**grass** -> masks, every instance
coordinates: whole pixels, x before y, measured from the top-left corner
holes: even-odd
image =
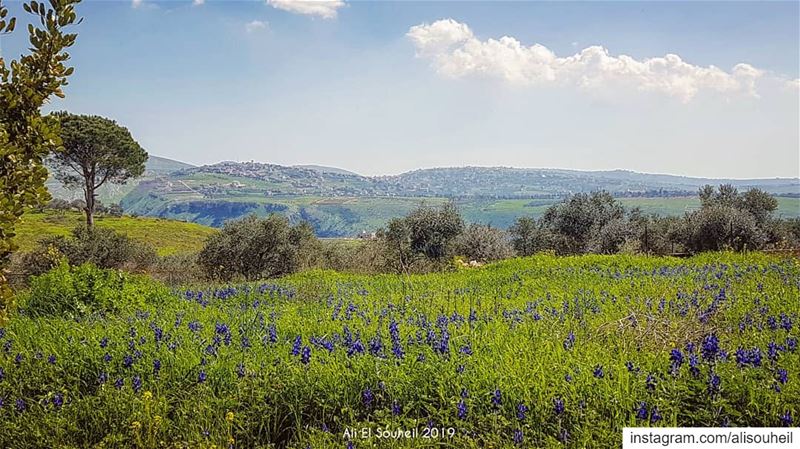
[[[0,447],[236,447],[345,448],[351,437],[355,447],[513,447],[516,440],[524,447],[619,448],[623,426],[782,426],[800,417],[800,356],[797,345],[800,310],[799,260],[752,254],[706,254],[687,259],[628,256],[535,257],[505,261],[478,269],[413,276],[367,276],[315,270],[263,283],[240,285],[197,285],[171,294],[133,313],[85,317],[76,321],[60,317],[31,318],[23,312],[13,317],[0,336],[0,396],[7,404],[0,409]],[[364,440],[344,435],[345,428],[424,429],[443,428],[446,437],[432,440]]]
[[[154,247],[159,255],[166,255],[178,253],[200,251],[207,237],[216,232],[213,228],[208,227],[198,224],[158,218],[125,216],[121,217],[97,216],[95,222],[97,226],[110,228],[135,240],[150,244]],[[23,252],[33,249],[38,241],[44,237],[58,235],[68,235],[72,229],[84,223],[85,219],[84,215],[78,212],[71,211],[63,213],[52,211],[47,211],[39,213],[25,213],[22,221],[17,227],[17,234],[16,241]]]

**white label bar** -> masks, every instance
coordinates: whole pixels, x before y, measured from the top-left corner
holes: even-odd
[[[684,449],[692,448],[707,449],[796,448],[800,449],[800,429],[794,428],[759,428],[755,427],[723,428],[708,427],[702,428],[633,428],[625,427],[623,431],[623,449],[646,449],[661,448]]]

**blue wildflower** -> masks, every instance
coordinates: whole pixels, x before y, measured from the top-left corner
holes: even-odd
[[[653,407],[650,419],[651,423],[655,423],[661,420],[662,418],[657,407]]]
[[[637,411],[636,417],[640,420],[645,420],[648,418],[649,414],[646,402],[641,402]]]
[[[397,400],[393,401],[391,407],[391,411],[392,415],[397,416],[398,416],[402,414],[402,407]]]
[[[786,369],[778,369],[776,375],[778,382],[785,384],[788,382],[788,373]]]
[[[63,396],[59,393],[57,393],[53,396],[52,401],[53,405],[57,408],[61,408],[63,405],[64,401]]]
[[[302,346],[302,337],[298,335],[295,339],[292,347],[291,354],[291,355],[296,356],[300,355],[301,350]]]
[[[792,426],[793,422],[792,416],[790,412],[786,410],[785,414],[780,417],[781,422],[784,427],[788,427]]]
[[[711,334],[704,337],[701,349],[704,359],[708,361],[714,360],[719,352],[719,340],[715,334]]]
[[[308,346],[304,346],[302,350],[301,361],[303,364],[307,364],[310,362],[311,352],[311,348]]]
[[[374,400],[374,395],[370,388],[368,386],[362,393],[362,401],[366,409],[367,408],[370,409]]]
[[[501,404],[502,400],[502,395],[500,390],[496,389],[492,394],[491,401],[495,406],[499,406]]]
[[[516,445],[522,445],[524,438],[522,430],[518,429],[516,431],[515,429],[513,436],[513,440]]]
[[[467,406],[463,399],[458,402],[457,407],[457,417],[460,419],[466,419],[467,415]]]
[[[568,335],[565,339],[563,343],[564,350],[568,350],[573,348],[575,341],[575,336],[573,331],[570,331]]]
[[[198,375],[198,382],[200,383],[204,383],[207,379],[207,375],[205,371],[203,370],[201,370]]]
[[[153,374],[154,376],[158,376],[159,373],[161,368],[161,362],[159,359],[155,359],[154,361],[153,359]]]
[[[560,398],[556,398],[555,400],[554,398],[554,412],[556,415],[560,415],[564,413],[565,409],[564,401]]]
[[[593,373],[594,377],[599,378],[603,378],[604,376],[604,371],[602,365],[598,365],[594,368]]]
[[[517,407],[517,411],[516,413],[517,419],[521,420],[525,420],[526,418],[526,414],[529,409],[528,408],[525,404],[520,403]]]
[[[133,377],[132,382],[132,387],[134,391],[134,392],[138,393],[140,390],[142,386],[142,381],[140,376],[138,375],[137,375]]]
[[[16,410],[21,413],[25,411],[27,407],[26,402],[22,399],[20,398],[15,401]]]

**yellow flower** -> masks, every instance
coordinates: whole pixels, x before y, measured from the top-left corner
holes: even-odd
[[[233,437],[229,437],[228,442],[229,445],[233,445],[235,443],[235,439]]]
[[[233,422],[234,418],[234,413],[230,411],[228,411],[226,415],[226,421],[231,422]]]
[[[155,423],[157,426],[161,423],[162,419],[162,417],[158,415],[157,414],[154,418]]]
[[[152,393],[149,391],[145,391],[143,395],[143,399],[146,400],[146,401],[151,399],[152,397]]]
[[[135,430],[137,430],[141,428],[141,423],[138,421],[133,421],[131,425],[131,427]]]

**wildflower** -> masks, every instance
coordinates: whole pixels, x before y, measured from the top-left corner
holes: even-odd
[[[473,352],[469,344],[468,344],[461,346],[460,351],[461,353],[469,356],[473,355]]]
[[[500,406],[502,401],[502,395],[500,390],[496,389],[492,394],[491,401],[495,406]]]
[[[626,364],[625,364],[628,371],[634,373],[638,373],[639,369],[640,368],[635,367],[635,366],[632,361],[627,361]]]
[[[796,350],[797,346],[797,339],[793,337],[787,337],[786,340],[786,347],[788,351],[793,352]]]
[[[651,391],[654,391],[656,386],[656,381],[655,377],[651,374],[648,374],[647,378],[646,379],[646,388]]]
[[[521,430],[517,429],[516,431],[515,429],[513,436],[513,440],[516,445],[521,445],[523,442],[523,433]]]
[[[701,351],[705,360],[710,361],[714,359],[718,355],[719,351],[719,340],[715,334],[710,334],[705,337],[702,343]]]
[[[161,368],[161,362],[159,359],[155,359],[154,361],[153,359],[153,372],[154,376],[158,376],[159,372]]]
[[[131,424],[131,426],[134,431],[139,431],[137,430],[141,429],[141,423],[138,421],[133,421]]]
[[[102,348],[106,348],[108,344],[109,340],[107,337],[104,337],[100,340],[99,345]]]
[[[466,419],[467,415],[467,406],[463,399],[458,402],[457,407],[457,417],[460,419]]]
[[[235,417],[233,412],[232,411],[228,411],[226,414],[226,418],[225,418],[227,422],[233,422]]]
[[[662,418],[657,407],[653,407],[651,415],[651,420],[650,418],[651,423],[655,423],[661,420]]]
[[[597,365],[594,369],[593,373],[594,377],[599,378],[603,378],[604,376],[604,371],[602,365]]]
[[[680,349],[675,348],[671,350],[670,359],[672,363],[672,367],[673,371],[678,371],[683,363],[684,357]]]
[[[0,369],[0,381],[2,381],[5,377],[5,372],[3,368],[1,366]]]
[[[138,375],[137,375],[133,377],[132,382],[132,387],[134,391],[134,392],[138,393],[142,386],[142,381],[140,376]]]
[[[648,411],[646,402],[641,402],[637,411],[636,417],[640,420],[645,420],[647,419],[649,414]]]
[[[392,415],[397,416],[398,416],[403,413],[402,412],[402,406],[395,400],[394,402],[393,400],[391,407],[391,411]]]
[[[55,355],[52,355],[48,356],[48,363],[55,366],[57,359]]]
[[[207,379],[207,375],[205,371],[203,370],[201,370],[198,375],[198,382],[200,383],[204,383]]]
[[[102,385],[103,384],[108,381],[108,374],[102,371],[98,377],[98,383]]]
[[[270,343],[274,343],[277,342],[277,331],[275,323],[271,323],[268,327],[268,339]]]
[[[302,340],[301,336],[298,335],[295,339],[295,340],[292,347],[291,354],[291,355],[296,356],[300,355],[302,344]]]
[[[374,399],[374,395],[370,388],[368,386],[362,393],[362,401],[365,407],[369,409],[370,408]]]
[[[237,377],[240,378],[240,379],[244,377],[246,373],[244,363],[242,363],[240,362],[237,366]]]
[[[145,391],[143,394],[143,398],[146,402],[147,401],[151,399],[152,399],[152,392],[148,391]]]
[[[123,360],[123,367],[126,368],[126,369],[131,367],[133,363],[133,359],[131,355],[126,355]]]
[[[787,370],[783,369],[778,369],[776,375],[777,379],[780,383],[785,384],[788,382],[788,374]]]
[[[525,420],[526,418],[526,414],[529,409],[528,408],[525,404],[520,403],[517,407],[517,411],[516,415],[519,420]]]
[[[25,411],[27,407],[27,406],[24,400],[20,398],[18,398],[15,402],[15,406],[17,411],[21,413]]]
[[[564,341],[563,344],[564,349],[567,350],[571,349],[574,345],[575,340],[575,336],[573,331],[570,331],[568,335]]]
[[[59,393],[57,393],[53,396],[52,401],[53,405],[57,408],[61,408],[63,405],[64,401],[63,396]]]
[[[114,385],[118,389],[122,389],[124,385],[124,380],[121,378],[117,378]]]
[[[709,377],[708,388],[708,393],[712,395],[717,392],[719,391],[721,381],[719,376],[716,374],[712,372]]]
[[[788,411],[786,411],[785,414],[780,417],[782,425],[785,427],[789,427],[793,424],[793,419],[791,413]]]
[[[699,367],[698,366],[699,362],[698,358],[696,354],[691,354],[689,357],[689,361],[690,371],[692,375],[692,376],[697,377],[700,373]]]
[[[564,401],[560,398],[556,398],[555,400],[554,398],[554,412],[556,415],[560,415],[564,413],[565,409]]]

